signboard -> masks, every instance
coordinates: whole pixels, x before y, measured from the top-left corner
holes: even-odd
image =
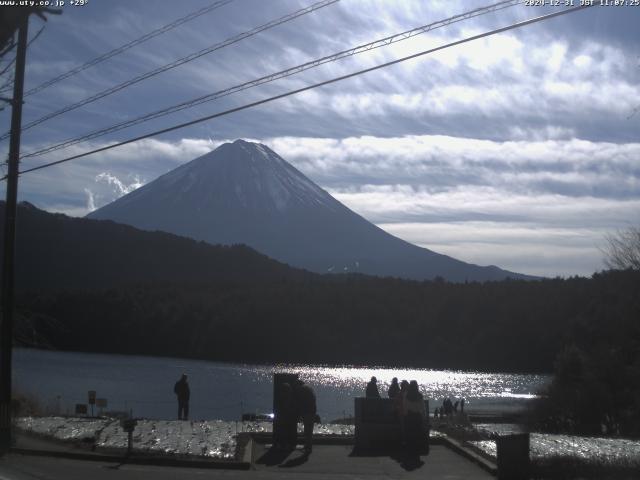
[[[88,394],[88,402],[90,405],[94,405],[96,402],[96,391],[89,391]]]
[[[97,407],[102,409],[107,407],[107,399],[101,398],[97,398],[96,401],[96,405]]]
[[[86,415],[87,413],[87,405],[85,404],[76,404],[75,407],[75,413],[78,415]]]

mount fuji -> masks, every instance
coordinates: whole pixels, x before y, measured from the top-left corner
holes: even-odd
[[[319,273],[348,271],[381,276],[390,276],[421,280],[441,277],[450,281],[483,281],[510,278],[534,278],[489,266],[485,267],[463,262],[409,243],[391,235],[349,209],[309,179],[265,145],[237,140],[226,144],[167,173],[138,189],[89,214],[88,218],[112,220],[146,230],[159,230],[215,244],[245,244],[277,260]]]

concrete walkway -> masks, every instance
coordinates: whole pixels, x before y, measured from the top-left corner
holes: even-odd
[[[443,444],[432,445],[428,455],[410,457],[401,453],[388,453],[384,455],[354,455],[353,445],[337,444],[316,444],[311,455],[305,455],[301,448],[285,452],[277,452],[270,449],[268,444],[252,442],[243,459],[246,470],[229,469],[217,462],[207,462],[171,461],[170,457],[157,457],[146,462],[127,461],[119,457],[98,454],[58,442],[26,436],[18,440],[18,447],[25,448],[0,458],[0,480],[21,480],[90,478],[94,480],[128,479],[178,479],[197,478],[204,474],[207,478],[250,479],[302,478],[307,480],[326,479],[340,480],[357,479],[404,479],[421,478],[454,480],[459,479],[475,480],[496,478],[476,464]],[[36,455],[29,453],[29,449],[39,450],[40,454]]]
[[[474,464],[443,446],[435,446],[429,456],[422,457],[419,463],[412,467],[403,466],[401,460],[388,457],[349,457],[350,449],[344,446],[318,446],[305,461],[301,461],[302,452],[296,450],[286,458],[284,463],[271,465],[257,464],[255,470],[244,471],[195,468],[162,467],[154,465],[135,465],[123,463],[75,460],[63,458],[33,456],[10,454],[0,458],[0,478],[4,480],[87,480],[121,480],[150,479],[159,480],[203,478],[212,479],[238,479],[269,480],[283,478],[314,480],[324,479],[337,480],[367,479],[372,480],[421,478],[450,480],[459,479],[490,479],[495,478]]]
[[[374,478],[409,479],[413,478],[446,479],[462,479],[475,480],[496,478],[476,464],[443,445],[433,445],[428,455],[410,456],[401,452],[375,455],[355,455],[351,445],[315,445],[311,454],[307,455],[299,448],[290,452],[274,452],[265,448],[255,447],[253,466],[258,472],[269,472],[279,475],[292,474],[317,475],[323,478]]]

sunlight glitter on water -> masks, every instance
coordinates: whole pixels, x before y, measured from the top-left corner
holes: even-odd
[[[311,366],[276,366],[275,371],[295,371],[306,381],[311,384],[330,386],[337,388],[356,389],[362,389],[372,376],[376,377],[382,393],[387,389],[395,376],[400,380],[416,380],[424,393],[431,398],[439,398],[447,396],[460,397],[496,397],[526,399],[532,399],[536,397],[536,391],[546,383],[548,377],[540,375],[529,375],[524,378],[510,374],[480,373],[439,370],[415,369],[403,369],[379,367],[374,368],[356,367],[333,367]]]
[[[328,421],[353,415],[354,397],[364,396],[366,384],[372,376],[378,377],[380,394],[385,397],[392,378],[416,380],[432,411],[447,397],[454,399],[466,398],[465,410],[495,413],[510,413],[523,407],[550,378],[543,375],[465,372],[446,370],[412,369],[407,368],[297,365],[255,365],[220,363],[207,361],[156,357],[75,353],[15,349],[13,368],[17,388],[39,400],[45,412],[53,414],[72,413],[76,404],[87,402],[87,390],[98,391],[98,397],[108,399],[108,411],[132,412],[138,418],[172,419],[176,417],[177,408],[173,385],[182,373],[188,373],[191,390],[191,417],[202,420],[237,420],[244,413],[271,413],[273,403],[273,374],[280,372],[296,373],[315,389],[319,415]]]

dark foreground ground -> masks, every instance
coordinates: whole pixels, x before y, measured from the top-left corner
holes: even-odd
[[[45,480],[57,479],[76,480],[182,479],[202,478],[215,479],[253,479],[302,478],[310,480],[321,479],[410,479],[414,478],[445,479],[490,479],[494,477],[469,461],[443,446],[434,446],[428,456],[423,456],[415,463],[404,466],[401,459],[387,456],[361,457],[350,457],[351,448],[347,446],[315,446],[313,453],[305,459],[301,450],[293,451],[279,463],[267,464],[256,463],[250,470],[237,470],[171,467],[152,465],[139,465],[102,461],[78,460],[41,456],[10,454],[0,459],[0,480]]]
[[[67,457],[77,455],[77,451],[66,450],[59,445],[37,440],[18,440],[18,446],[48,453],[44,456],[12,452],[0,458],[0,480],[76,480],[190,479],[194,478],[221,479],[254,479],[301,478],[310,480],[321,479],[418,479],[490,479],[494,477],[482,468],[445,445],[432,445],[429,454],[409,457],[401,453],[390,453],[375,455],[354,455],[352,445],[335,445],[327,444],[315,445],[312,453],[306,456],[300,448],[287,452],[273,452],[268,445],[256,442],[247,453],[245,470],[212,467],[162,466],[152,461],[148,464],[135,464],[113,457],[85,454],[85,459]]]

